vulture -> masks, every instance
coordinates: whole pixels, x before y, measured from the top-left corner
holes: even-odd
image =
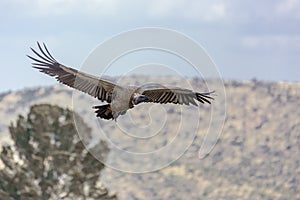
[[[138,86],[125,86],[117,84],[111,81],[88,74],[66,66],[60,63],[52,56],[44,43],[42,45],[37,42],[39,52],[31,48],[30,48],[35,55],[35,57],[27,55],[33,62],[32,67],[37,69],[42,72],[56,78],[57,81],[94,97],[103,102],[107,102],[107,104],[103,105],[94,106],[95,112],[97,117],[108,120],[112,119],[116,120],[118,116],[125,114],[127,110],[133,108],[134,106],[144,102],[157,103],[163,104],[170,103],[183,105],[191,105],[198,106],[196,102],[197,101],[203,104],[206,103],[210,104],[213,99],[210,95],[214,92],[205,92],[201,93],[192,91],[192,90],[175,87],[167,87],[157,84]]]

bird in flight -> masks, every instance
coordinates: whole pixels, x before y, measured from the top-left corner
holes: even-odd
[[[107,120],[114,119],[116,120],[118,116],[125,114],[128,109],[132,109],[136,105],[145,102],[165,104],[167,103],[191,105],[198,106],[196,102],[197,101],[201,103],[206,103],[210,104],[213,99],[210,95],[214,92],[207,92],[201,93],[192,91],[192,90],[175,87],[167,87],[157,84],[138,86],[125,86],[117,84],[111,81],[88,74],[66,66],[60,63],[55,59],[52,56],[44,43],[42,45],[37,42],[39,53],[31,47],[31,49],[36,56],[37,57],[27,56],[34,61],[32,66],[42,72],[56,78],[57,81],[94,97],[103,102],[107,102],[107,104],[103,105],[94,106],[96,116]]]

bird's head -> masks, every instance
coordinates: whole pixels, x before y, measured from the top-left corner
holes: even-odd
[[[148,96],[135,93],[133,96],[132,104],[133,103],[135,105],[137,105],[138,104],[146,101],[150,99],[149,98]]]

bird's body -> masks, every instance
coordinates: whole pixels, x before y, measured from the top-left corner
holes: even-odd
[[[113,101],[112,101],[110,105],[112,112],[113,117],[116,118],[120,115],[123,114],[125,114],[128,109],[133,108],[132,99],[133,99],[133,95],[135,88],[131,87],[127,88],[123,87],[118,87],[114,89],[112,96]]]
[[[33,49],[32,50],[40,59],[29,56],[34,61],[33,67],[38,69],[42,72],[54,77],[60,82],[71,87],[88,94],[108,104],[98,106],[94,106],[97,117],[104,119],[116,119],[120,115],[125,114],[127,110],[132,108],[136,105],[143,102],[159,103],[163,104],[167,103],[182,104],[188,105],[192,104],[197,106],[196,100],[202,103],[210,103],[214,99],[210,96],[213,92],[202,93],[194,92],[190,90],[174,87],[166,87],[158,84],[146,85],[138,87],[139,86],[122,86],[112,82],[77,70],[63,65],[58,62],[53,58],[44,44],[44,50],[38,42],[37,44],[41,54]]]

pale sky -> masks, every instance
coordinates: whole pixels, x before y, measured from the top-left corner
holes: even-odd
[[[216,64],[221,74],[224,79],[250,80],[254,78],[265,81],[282,81],[299,82],[300,72],[300,0],[294,0],[206,0],[154,0],[150,1],[136,0],[89,0],[85,1],[73,0],[1,0],[0,4],[0,46],[2,66],[0,92],[44,85],[50,85],[55,83],[54,79],[41,74],[31,67],[31,62],[25,55],[31,53],[29,47],[36,47],[36,41],[45,42],[55,58],[66,65],[79,69],[84,60],[93,49],[102,42],[122,32],[138,28],[149,27],[158,27],[176,30],[192,38],[204,47]]]

